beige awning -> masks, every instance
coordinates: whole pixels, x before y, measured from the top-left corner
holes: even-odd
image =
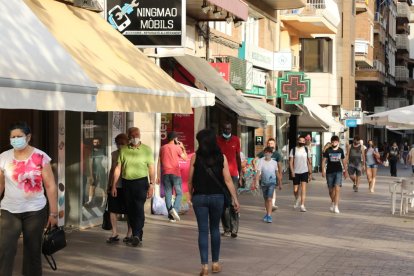
[[[52,0],[37,1],[33,0],[25,0],[25,2],[55,37],[58,42],[68,51],[90,79],[95,82],[98,88],[97,101],[97,111],[104,111],[145,112],[179,113],[192,113],[190,95],[166,73],[157,66],[122,35],[111,27],[99,14]]]
[[[0,10],[3,14],[0,18],[0,47],[1,51],[0,66],[0,108],[9,109],[63,110],[95,112],[96,108],[96,100],[97,88],[93,81],[91,81],[78,64],[55,39],[53,36],[26,5],[23,1],[18,0],[12,1],[0,1]]]
[[[191,104],[193,108],[195,108],[207,106],[214,106],[215,104],[215,94],[210,92],[205,91],[183,84],[181,84],[184,88],[186,91],[190,93]]]
[[[259,99],[252,99],[248,98],[247,100],[253,107],[253,108],[265,118],[266,118],[267,124],[268,125],[275,126],[276,124],[276,116],[282,116],[289,117],[290,113],[287,112],[269,104]]]
[[[205,59],[193,56],[187,55],[185,56],[180,56],[174,57],[186,70],[205,86],[207,87],[209,91],[214,93],[221,102],[230,109],[239,115],[238,120],[241,125],[256,127],[261,127],[266,124],[265,118],[255,110],[252,107],[243,96],[238,94],[238,93],[227,81],[223,79],[211,65]]]
[[[336,121],[331,112],[321,106],[310,98],[306,97],[305,96],[303,105],[297,105],[299,109],[300,109],[305,113],[298,117],[298,123],[299,129],[308,129],[306,130],[315,129],[320,129],[321,131],[334,132],[338,133],[344,131],[344,126],[340,123]]]

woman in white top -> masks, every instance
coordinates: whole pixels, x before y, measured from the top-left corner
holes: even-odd
[[[22,232],[24,245],[22,275],[42,275],[41,254],[41,248],[44,226],[51,227],[57,225],[57,189],[50,163],[51,158],[42,151],[29,145],[31,138],[31,132],[26,123],[20,122],[13,125],[10,129],[10,143],[13,148],[0,154],[0,194],[5,193],[1,203],[0,236],[0,276],[12,276],[14,259],[17,249],[17,242]],[[46,207],[48,199],[49,208]],[[47,199],[44,192],[45,188]]]

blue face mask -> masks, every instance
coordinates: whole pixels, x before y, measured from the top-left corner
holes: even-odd
[[[10,138],[10,143],[13,148],[17,150],[21,150],[25,148],[28,144],[26,140],[26,137],[16,137],[14,138]]]
[[[225,139],[229,139],[231,137],[231,133],[229,134],[222,133],[222,135]]]

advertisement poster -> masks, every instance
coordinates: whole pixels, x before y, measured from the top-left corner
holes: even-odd
[[[171,131],[175,131],[178,135],[178,140],[184,144],[188,156],[186,161],[180,159],[180,170],[182,178],[182,188],[184,195],[188,192],[188,184],[189,166],[191,157],[194,152],[195,148],[194,141],[194,114],[161,114],[161,145],[168,143],[167,138],[167,134]],[[163,197],[163,188],[161,188],[161,194]]]
[[[107,0],[105,15],[107,21],[112,27],[120,32],[136,46],[149,47],[177,47],[184,46],[185,36],[185,17],[185,0],[128,0]]]

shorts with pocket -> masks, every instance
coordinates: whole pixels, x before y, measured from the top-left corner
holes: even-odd
[[[331,172],[333,173],[328,173],[327,172],[326,177],[328,188],[333,188],[336,186],[342,187],[342,172]]]
[[[273,198],[273,194],[275,189],[276,184],[275,183],[271,183],[269,184],[262,184],[261,186],[263,197],[266,200],[270,198]]]

